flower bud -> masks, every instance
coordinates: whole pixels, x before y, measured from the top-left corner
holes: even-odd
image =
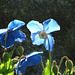
[[[56,65],[57,65],[57,63],[54,59],[53,64]]]
[[[73,62],[71,60],[67,60],[65,63],[66,69],[67,67],[70,71],[73,67]]]
[[[3,58],[6,63],[9,59],[9,55],[8,52],[4,52],[3,54]]]
[[[53,70],[54,75],[57,75],[59,70],[57,65],[53,65],[52,68],[52,72]]]
[[[21,45],[20,47],[19,45],[18,50],[19,55],[22,55],[24,51],[24,49]]]

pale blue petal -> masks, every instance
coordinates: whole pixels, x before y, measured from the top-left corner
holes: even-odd
[[[45,31],[47,32],[45,33],[49,33],[60,30],[60,27],[56,21],[52,19],[49,19],[43,22],[44,30]]]
[[[33,43],[35,40],[35,36],[40,32],[35,32],[37,33],[31,33],[30,39],[31,37]]]
[[[17,30],[13,32],[12,33],[12,34],[15,39],[15,41],[20,42],[24,41],[26,37],[25,33],[21,32],[23,31]]]
[[[35,35],[35,39],[34,36],[31,35],[32,42],[34,45],[40,45],[44,43],[44,39],[40,38],[38,34]],[[33,38],[34,38],[34,39]]]
[[[0,35],[7,32],[7,28],[5,29],[0,29]]]
[[[9,28],[11,32],[12,31],[16,30],[25,25],[26,24],[22,21],[18,20],[13,20],[15,21],[11,21],[8,25],[8,30]]]
[[[15,39],[11,33],[12,32],[8,32],[6,42],[6,48],[8,48],[14,45]],[[1,42],[0,42],[2,47],[5,47],[5,35],[4,33],[1,37]]]
[[[42,51],[38,52],[33,52],[27,55],[26,54],[26,58],[33,56],[37,54],[40,54],[44,52]]]
[[[46,49],[47,50],[52,51],[53,49],[54,42],[54,38],[50,35],[49,34],[46,40],[45,38],[44,45]]]
[[[42,31],[43,29],[43,25],[37,21],[31,20],[33,21],[30,21],[27,25],[28,30],[29,29],[31,33],[35,33],[39,31]]]

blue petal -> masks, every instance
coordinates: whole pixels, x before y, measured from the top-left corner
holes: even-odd
[[[20,60],[19,70],[18,75],[20,75],[20,71],[23,75],[25,73],[27,66],[33,66],[39,64],[41,61],[41,55],[38,55],[39,53],[43,53],[43,51],[39,52],[33,52],[27,55],[26,54],[26,59],[24,58]],[[16,75],[17,73],[17,69],[19,62],[17,62],[15,69]]]
[[[1,36],[7,32],[7,29],[0,29],[0,43],[1,41]]]
[[[49,34],[46,40],[45,38],[44,45],[46,49],[47,50],[52,51],[53,49],[54,42],[54,38],[50,35]]]
[[[35,32],[37,33],[31,33],[31,36],[30,36],[32,40],[33,43],[35,40],[35,36],[40,32]]]
[[[12,33],[13,37],[14,35],[15,41],[20,42],[24,41],[26,37],[25,33],[21,32],[23,31],[17,30],[13,32]]]
[[[8,32],[6,42],[6,48],[8,48],[14,45],[15,39],[11,33],[12,32]],[[7,34],[3,34],[1,37],[1,42],[0,42],[2,47],[5,47],[5,35]]]
[[[31,33],[35,33],[39,31],[42,31],[43,29],[43,25],[37,21],[31,20],[33,21],[30,21],[27,25],[28,30],[29,29]]]
[[[33,52],[27,55],[26,54],[26,58],[33,56],[37,54],[43,53],[43,51],[39,51],[41,52]]]
[[[45,31],[48,33],[49,33],[60,30],[60,27],[56,21],[52,19],[49,19],[43,22],[44,30]]]
[[[31,34],[32,43],[35,45],[40,45],[44,43],[44,39],[40,38],[39,35],[40,34]]]
[[[28,65],[28,60],[27,62],[24,58],[20,60],[19,70],[18,75],[20,75],[20,71],[23,75],[24,74]],[[18,67],[17,69],[19,62],[16,64],[15,71],[17,75],[17,71]]]
[[[4,29],[0,29],[0,36],[2,33],[6,33],[7,29],[8,28]]]
[[[28,66],[33,66],[39,64],[41,61],[41,57],[42,59],[41,55],[35,54],[37,55],[34,55],[30,57],[27,59],[28,63]]]
[[[16,30],[25,25],[26,24],[22,21],[18,20],[13,20],[15,21],[11,21],[8,25],[8,30],[9,28],[11,32],[12,31]]]

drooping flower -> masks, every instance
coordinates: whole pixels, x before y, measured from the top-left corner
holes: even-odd
[[[54,39],[51,34],[52,32],[60,30],[60,27],[56,21],[52,19],[49,19],[45,21],[44,20],[43,24],[42,24],[37,21],[33,21],[35,20],[30,21],[27,25],[27,28],[30,30],[31,34],[32,43],[35,45],[39,45],[44,44],[44,45],[46,49],[47,50],[52,51],[53,50],[54,40]]]
[[[12,21],[8,24],[8,27],[4,29],[0,29],[0,43],[2,47],[8,48],[12,46],[13,46],[15,41],[20,42],[24,41],[26,37],[26,36],[22,31],[18,30],[16,30],[23,26],[26,24],[22,21],[18,20],[14,20]],[[5,45],[6,43],[6,47]]]
[[[18,75],[20,75],[20,73],[25,74],[23,73],[27,73],[25,72],[27,67],[30,66],[34,66],[40,63],[41,61],[42,56],[37,54],[44,53],[42,51],[40,52],[33,52],[25,56],[25,58],[21,59],[20,62],[18,73]],[[17,62],[15,69],[16,75],[17,73],[17,71],[19,62]]]

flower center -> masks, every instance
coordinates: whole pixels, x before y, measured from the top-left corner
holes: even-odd
[[[43,39],[46,39],[47,37],[47,33],[44,31],[40,31],[39,33],[39,37]]]

